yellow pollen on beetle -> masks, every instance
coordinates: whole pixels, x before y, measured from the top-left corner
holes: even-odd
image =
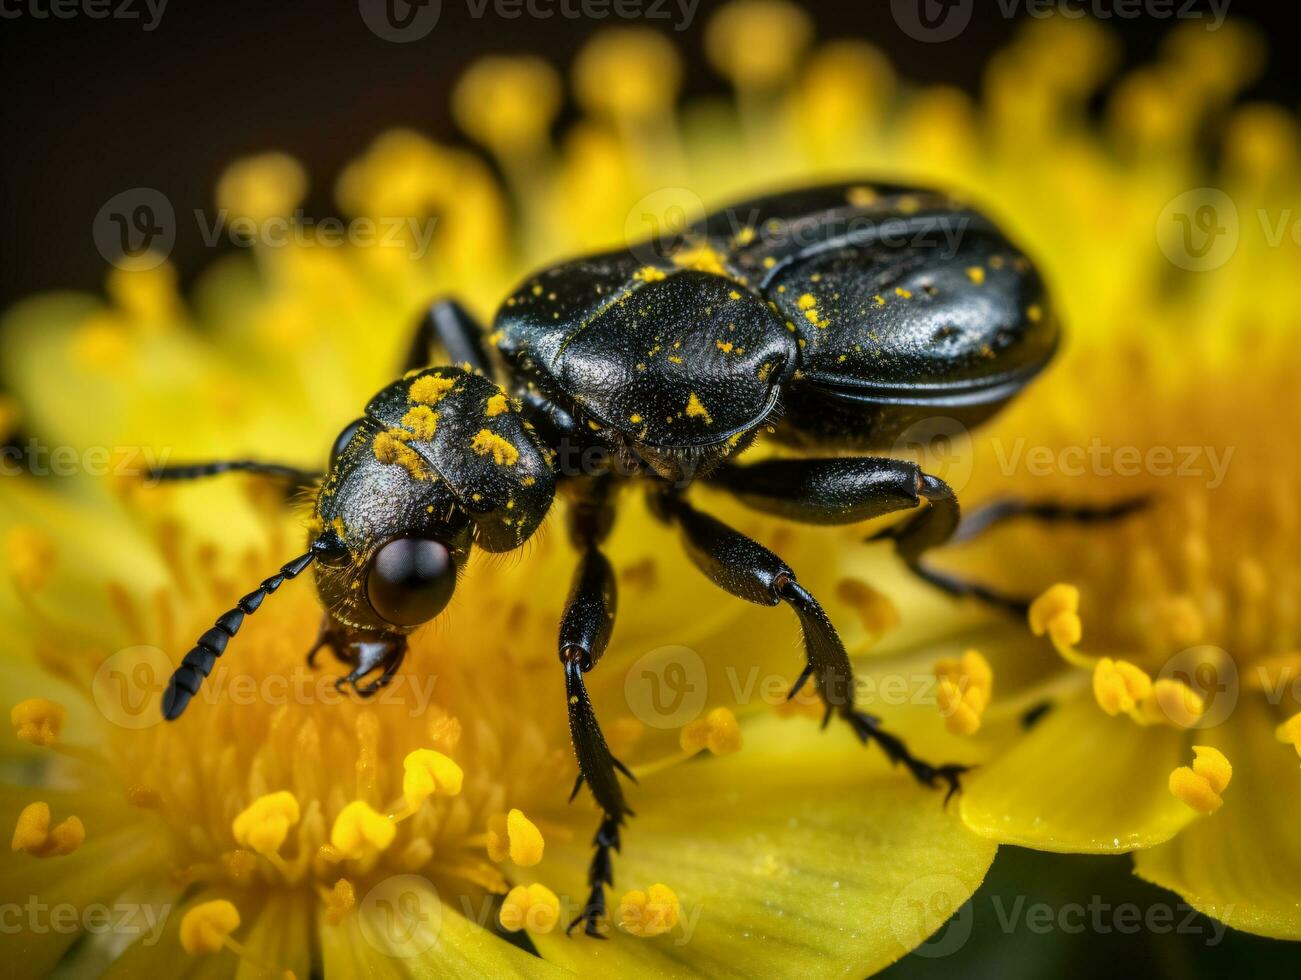
[[[19,814],[11,840],[11,850],[15,853],[22,853],[41,858],[69,855],[76,851],[85,839],[85,829],[80,818],[71,815],[51,829],[51,812],[47,803],[39,801],[27,805]]]
[[[691,722],[680,730],[679,744],[684,752],[695,753],[707,749],[713,754],[719,756],[730,754],[740,750],[742,743],[742,734],[734,713],[728,707],[716,707],[704,716]]]
[[[735,346],[733,342],[727,341],[716,340],[715,345],[717,348],[725,353],[731,353],[734,349]]]
[[[284,842],[290,828],[300,821],[300,809],[297,799],[289,791],[280,791],[259,797],[233,819],[231,832],[239,844],[263,855],[276,854]]]
[[[968,278],[973,284],[980,285],[984,283],[986,279],[986,274],[984,268],[977,266],[971,266],[966,269],[966,274]]]
[[[66,721],[67,713],[65,708],[56,702],[43,698],[32,698],[21,701],[11,709],[10,719],[19,740],[38,746],[47,747],[56,743]]]
[[[461,767],[449,757],[432,749],[418,749],[408,754],[404,759],[403,795],[408,808],[413,809],[432,795],[457,796],[461,791],[464,777]]]
[[[486,847],[489,857],[496,862],[502,862],[508,858],[517,866],[526,867],[538,864],[542,859],[545,848],[545,841],[539,829],[519,808],[513,808],[506,814],[496,814],[489,818],[486,839]]]
[[[1074,649],[1082,639],[1082,623],[1078,613],[1080,596],[1079,589],[1071,584],[1058,583],[1050,587],[1031,603],[1028,613],[1028,620],[1032,633],[1036,636],[1048,635],[1054,646],[1062,656],[1069,660],[1076,656]]]
[[[9,530],[6,541],[9,566],[15,582],[23,592],[36,592],[46,583],[55,566],[55,550],[53,542],[44,532],[27,525],[16,525]]]
[[[1113,716],[1134,711],[1137,706],[1146,701],[1152,689],[1152,681],[1145,671],[1129,662],[1102,657],[1095,666],[1092,681],[1093,693],[1098,704],[1106,713]]]
[[[665,280],[666,274],[663,270],[653,266],[648,265],[642,267],[633,273],[633,278],[640,281],[649,283]]]
[[[395,464],[404,468],[413,480],[428,480],[431,475],[422,458],[405,443],[412,438],[412,434],[402,429],[390,429],[377,433],[372,443],[372,451],[377,461],[386,464]]]
[[[472,439],[470,447],[477,454],[483,456],[491,455],[497,465],[514,466],[519,460],[519,451],[515,446],[505,439],[487,429],[481,429]]]
[[[681,915],[680,900],[672,889],[661,883],[655,883],[647,891],[632,890],[622,896],[617,910],[618,924],[622,930],[638,937],[651,938],[669,932],[679,923]]]
[[[700,418],[707,424],[712,424],[712,417],[698,396],[695,392],[690,392],[688,401],[685,411],[686,416],[692,418]]]
[[[489,417],[495,417],[508,411],[509,409],[509,401],[507,397],[503,392],[490,397],[486,403],[485,414]]]
[[[225,947],[231,934],[239,927],[241,920],[237,908],[228,900],[213,900],[196,905],[185,913],[179,929],[179,940],[184,951],[193,956],[213,954]]]
[[[433,405],[445,397],[455,384],[457,380],[434,374],[426,374],[414,380],[408,390],[408,397],[410,401],[419,404]]]
[[[1027,318],[1032,323],[1037,323],[1041,321],[1043,314],[1042,307],[1037,304],[1031,304],[1027,309]]]
[[[643,417],[638,413],[633,413],[629,415],[628,419],[630,423],[635,425],[641,423]]]
[[[708,245],[698,245],[682,249],[675,253],[671,257],[674,264],[682,268],[711,273],[715,275],[727,275],[726,269],[722,255]]]
[[[524,930],[538,935],[551,932],[559,921],[560,905],[558,897],[547,887],[539,883],[519,885],[511,889],[503,899],[498,918],[502,928],[509,932]]]
[[[905,299],[911,299],[913,295],[912,292],[901,287],[895,287],[894,292],[896,296]]]
[[[1232,779],[1232,767],[1226,756],[1216,748],[1207,746],[1193,746],[1195,758],[1192,767],[1182,766],[1172,771],[1169,778],[1169,789],[1171,793],[1191,808],[1203,814],[1213,814],[1223,803],[1222,794]]]
[[[934,670],[938,681],[937,694],[937,705],[945,720],[947,729],[955,735],[972,735],[980,728],[982,715],[991,698],[993,677],[992,669],[984,656],[974,649],[965,651],[960,659],[948,658],[938,661]]]
[[[363,801],[358,800],[346,804],[336,817],[330,833],[330,844],[337,853],[346,858],[359,858],[371,853],[385,850],[393,841],[396,833],[396,825],[387,816],[376,811]]]
[[[865,207],[877,202],[880,199],[878,193],[872,188],[865,186],[856,186],[850,188],[846,194],[846,199],[848,203],[856,207]]]
[[[437,431],[438,413],[433,412],[427,405],[417,405],[406,412],[401,421],[403,426],[410,430],[415,439],[422,441],[429,441],[433,439]]]
[[[816,299],[811,293],[804,293],[797,299],[797,305],[800,310],[812,310],[816,305]]]

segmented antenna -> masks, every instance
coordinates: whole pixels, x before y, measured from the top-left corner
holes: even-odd
[[[267,596],[275,592],[286,580],[295,578],[311,564],[319,551],[324,550],[323,541],[314,541],[308,552],[284,564],[278,573],[267,578],[254,590],[239,600],[236,606],[218,618],[213,626],[199,638],[196,645],[185,657],[170,679],[162,699],[162,713],[169,722],[180,716],[232,639],[241,627],[245,616],[255,612]]]
[[[218,461],[170,466],[153,470],[150,475],[155,481],[168,482],[197,479],[232,472],[244,472],[289,479],[301,483],[309,483],[321,476],[319,472],[306,470],[281,464],[267,463],[251,460],[224,460]]]

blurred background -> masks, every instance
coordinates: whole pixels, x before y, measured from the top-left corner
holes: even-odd
[[[157,188],[183,213],[212,207],[212,189],[223,168],[236,157],[275,148],[303,160],[312,180],[303,211],[318,218],[335,213],[332,184],[347,161],[390,126],[411,127],[444,142],[459,138],[447,98],[455,80],[473,60],[487,53],[535,53],[564,68],[590,36],[613,21],[559,16],[549,18],[474,16],[478,3],[444,0],[436,28],[417,42],[393,44],[365,24],[368,0],[327,5],[297,0],[210,3],[107,0],[114,17],[53,17],[49,0],[4,0],[0,36],[5,86],[0,130],[5,136],[0,308],[34,292],[58,288],[100,289],[106,265],[92,238],[92,224],[105,202],[131,187]],[[1128,974],[1298,976],[1297,947],[1229,932],[1190,911],[1172,895],[1130,876],[1128,859],[1067,858],[1004,848],[983,889],[934,939],[892,969],[888,976],[1078,976]],[[979,94],[988,57],[1017,33],[1028,5],[1005,0],[975,3],[962,36],[939,45],[902,31],[890,2],[810,2],[805,4],[821,38],[865,37],[882,49],[901,78],[921,84],[946,83]],[[1301,98],[1301,72],[1286,45],[1295,42],[1295,4],[1229,0],[1229,15],[1256,24],[1273,42],[1273,57],[1243,95],[1295,108]],[[703,56],[703,28],[712,4],[665,0],[663,20],[648,22],[670,34],[688,55],[684,95],[706,95],[727,89]],[[1122,42],[1125,67],[1147,61],[1171,26],[1167,18],[1107,16],[1114,5],[1100,1],[1065,6],[1105,20]],[[180,221],[171,257],[185,285],[215,257],[195,222]],[[218,250],[236,247],[224,236]]]

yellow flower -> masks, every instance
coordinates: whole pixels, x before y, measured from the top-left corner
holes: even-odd
[[[12,545],[0,648],[7,704],[57,695],[75,732],[99,732],[93,745],[17,745],[37,786],[6,787],[28,805],[57,785],[61,811],[86,812],[85,838],[43,885],[23,850],[0,857],[0,878],[85,907],[145,883],[195,896],[159,944],[132,943],[118,962],[124,974],[161,973],[187,948],[307,977],[409,959],[426,972],[533,973],[681,973],[692,956],[754,975],[866,975],[922,943],[980,884],[999,840],[1056,850],[1139,851],[1139,871],[1235,925],[1272,935],[1297,935],[1296,757],[1266,695],[1295,680],[1296,461],[1276,444],[1296,419],[1293,291],[1255,286],[1282,277],[1296,256],[1246,236],[1227,263],[1206,273],[1179,267],[1179,238],[1154,234],[1165,206],[1197,183],[1191,136],[1141,78],[1118,86],[1101,133],[1078,123],[1111,48],[1096,26],[1036,27],[990,69],[984,106],[944,88],[898,93],[883,54],[845,41],[811,51],[807,77],[798,74],[811,24],[795,7],[767,0],[727,6],[708,27],[708,57],[738,88],[738,110],[675,113],[640,76],[604,85],[619,64],[677,79],[659,42],[606,39],[577,62],[579,98],[592,112],[551,145],[559,87],[541,62],[480,64],[457,91],[457,119],[497,157],[504,188],[475,154],[401,130],[382,135],[340,175],[335,196],[350,216],[440,216],[428,248],[314,248],[310,236],[207,269],[187,302],[169,265],[113,271],[110,299],[39,297],[12,311],[4,326],[4,379],[46,441],[78,447],[135,445],[179,459],[259,454],[315,468],[337,433],[393,374],[428,297],[452,291],[486,316],[526,268],[656,231],[663,216],[758,188],[849,172],[953,183],[994,205],[1060,288],[1071,340],[1057,367],[978,440],[964,502],[1011,493],[1105,500],[1150,489],[1171,497],[1111,528],[1006,527],[950,561],[1034,597],[1064,583],[1036,617],[1044,635],[934,594],[856,529],[795,528],[718,505],[716,510],[788,559],[838,623],[865,683],[917,678],[909,696],[865,704],[936,757],[986,760],[957,812],[841,732],[826,733],[783,698],[795,675],[794,624],[706,589],[667,531],[629,494],[609,543],[621,591],[619,628],[588,684],[608,735],[639,779],[617,864],[619,881],[658,883],[611,900],[610,943],[565,938],[562,927],[586,902],[594,811],[574,783],[554,634],[574,560],[560,532],[539,536],[516,563],[474,559],[444,620],[415,634],[402,672],[371,702],[338,695],[326,663],[302,663],[321,613],[306,583],[288,583],[249,623],[179,723],[158,722],[159,688],[194,636],[301,542],[302,529],[264,484],[148,487],[143,480],[78,481],[75,495],[14,478],[0,482],[0,529]],[[1229,476],[1202,494],[1184,483],[1039,471],[1040,447],[1071,465],[1096,434],[1104,447],[1214,447]],[[1292,121],[1240,110],[1223,177],[1243,211],[1295,196],[1295,171],[1282,164]],[[303,172],[279,157],[246,163],[221,185],[225,205],[250,216],[297,203]],[[1202,731],[1218,706],[1201,685],[1228,663],[1202,654],[1163,672],[1172,652],[1218,642],[1234,656],[1242,688],[1229,720]],[[1229,55],[1213,80],[1195,79],[1185,117],[1220,108],[1239,80]],[[64,933],[23,936],[33,972],[84,955]],[[245,834],[232,825],[271,793],[287,792],[297,807]],[[1167,71],[1197,74],[1209,57],[1172,44]],[[1022,738],[1007,721],[1046,701],[1055,707]],[[535,956],[483,926],[529,929]],[[1185,767],[1194,742],[1224,759]],[[962,657],[980,628],[980,660]],[[1210,45],[1242,39],[1228,24]],[[682,750],[718,747],[682,765]]]
[[[655,230],[642,226],[649,206],[676,215],[680,200],[655,195],[669,178],[708,201],[811,171],[773,148],[794,146],[779,87],[793,84],[809,20],[789,5],[732,8],[710,31],[710,56],[739,83],[744,106],[700,126],[672,104],[681,57],[666,40],[630,30],[599,36],[575,65],[578,102],[590,112],[553,144],[551,122],[562,95],[556,71],[537,61],[480,63],[456,90],[455,118],[498,159],[493,171],[474,153],[403,130],[382,134],[341,172],[334,193],[349,217],[438,217],[426,249],[408,224],[397,247],[316,247],[310,229],[211,266],[184,297],[170,263],[113,270],[107,297],[36,297],[5,318],[3,374],[27,427],[52,445],[139,447],[116,478],[66,481],[76,493],[21,479],[0,480],[0,534],[11,546],[0,648],[7,705],[56,697],[68,716],[28,703],[13,720],[32,739],[14,742],[35,785],[6,788],[14,798],[86,817],[82,845],[45,863],[60,874],[37,878],[31,852],[0,855],[0,881],[84,907],[138,887],[178,899],[157,943],[133,942],[115,966],[140,976],[175,970],[184,951],[294,975],[391,968],[396,955],[431,975],[472,966],[481,975],[681,972],[684,955],[751,973],[865,975],[917,946],[980,885],[996,846],[963,828],[956,809],[840,729],[826,734],[805,711],[789,712],[784,695],[801,669],[795,621],[712,590],[634,493],[621,502],[609,549],[620,584],[620,617],[611,646],[586,680],[608,739],[636,776],[615,875],[650,891],[608,892],[607,943],[564,934],[587,901],[596,812],[585,790],[570,804],[575,773],[554,637],[574,563],[559,512],[516,560],[473,558],[444,617],[414,635],[402,671],[371,701],[336,692],[337,664],[303,662],[322,615],[307,578],[285,584],[248,622],[179,721],[159,720],[160,687],[196,635],[300,545],[304,530],[275,485],[240,476],[204,484],[150,486],[146,464],[255,454],[317,468],[338,433],[395,374],[428,298],[452,292],[485,318],[529,267]],[[944,605],[876,549],[853,544],[842,529],[793,528],[710,500],[709,507],[783,554],[837,622],[866,682],[914,677],[917,696],[870,707],[903,736],[923,738],[934,757],[974,759],[982,749],[949,738],[925,691],[936,648],[962,653],[948,623],[926,613]],[[221,207],[261,222],[294,208],[316,170],[274,153],[237,162],[219,184]],[[86,955],[67,933],[23,936],[32,972]],[[861,656],[908,622],[921,609],[900,659]],[[528,930],[535,954],[502,939],[495,923]],[[899,908],[926,907],[927,928],[898,928]],[[845,157],[843,165],[876,171],[886,159]],[[733,140],[745,126],[753,156],[737,158]],[[432,430],[439,409],[433,392],[429,412],[412,421]]]

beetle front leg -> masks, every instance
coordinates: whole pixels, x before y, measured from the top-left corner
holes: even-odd
[[[309,667],[314,667],[316,657],[321,649],[328,648],[340,662],[352,668],[346,676],[335,678],[335,688],[341,690],[348,684],[362,697],[372,696],[389,683],[403,661],[407,648],[407,639],[403,634],[353,629],[337,622],[327,614],[314,644],[309,650],[306,657]],[[378,668],[380,674],[368,684],[359,683]]]
[[[573,537],[583,550],[559,630],[559,655],[564,671],[569,726],[579,771],[570,799],[574,798],[585,781],[604,815],[593,839],[594,855],[588,871],[589,898],[582,912],[567,926],[570,932],[581,922],[587,935],[604,939],[599,927],[606,914],[605,887],[613,885],[613,854],[621,848],[620,827],[631,812],[624,799],[618,773],[636,781],[629,770],[613,756],[604,738],[585,687],[584,674],[592,669],[606,648],[611,635],[617,603],[616,581],[611,565],[595,544],[605,524],[600,514],[588,513],[580,506],[573,522]]]
[[[950,797],[959,787],[959,778],[967,767],[955,764],[935,765],[915,757],[900,738],[882,729],[878,718],[856,708],[854,701],[855,682],[851,663],[836,629],[817,600],[797,582],[795,574],[776,554],[721,522],[690,507],[679,495],[665,494],[657,499],[657,513],[680,529],[689,556],[695,565],[720,588],[744,600],[771,607],[785,602],[796,614],[803,634],[807,664],[789,695],[793,697],[804,683],[812,677],[826,708],[824,726],[835,713],[848,723],[860,741],[877,743],[893,763],[903,765],[917,781],[927,786],[948,785]]]

